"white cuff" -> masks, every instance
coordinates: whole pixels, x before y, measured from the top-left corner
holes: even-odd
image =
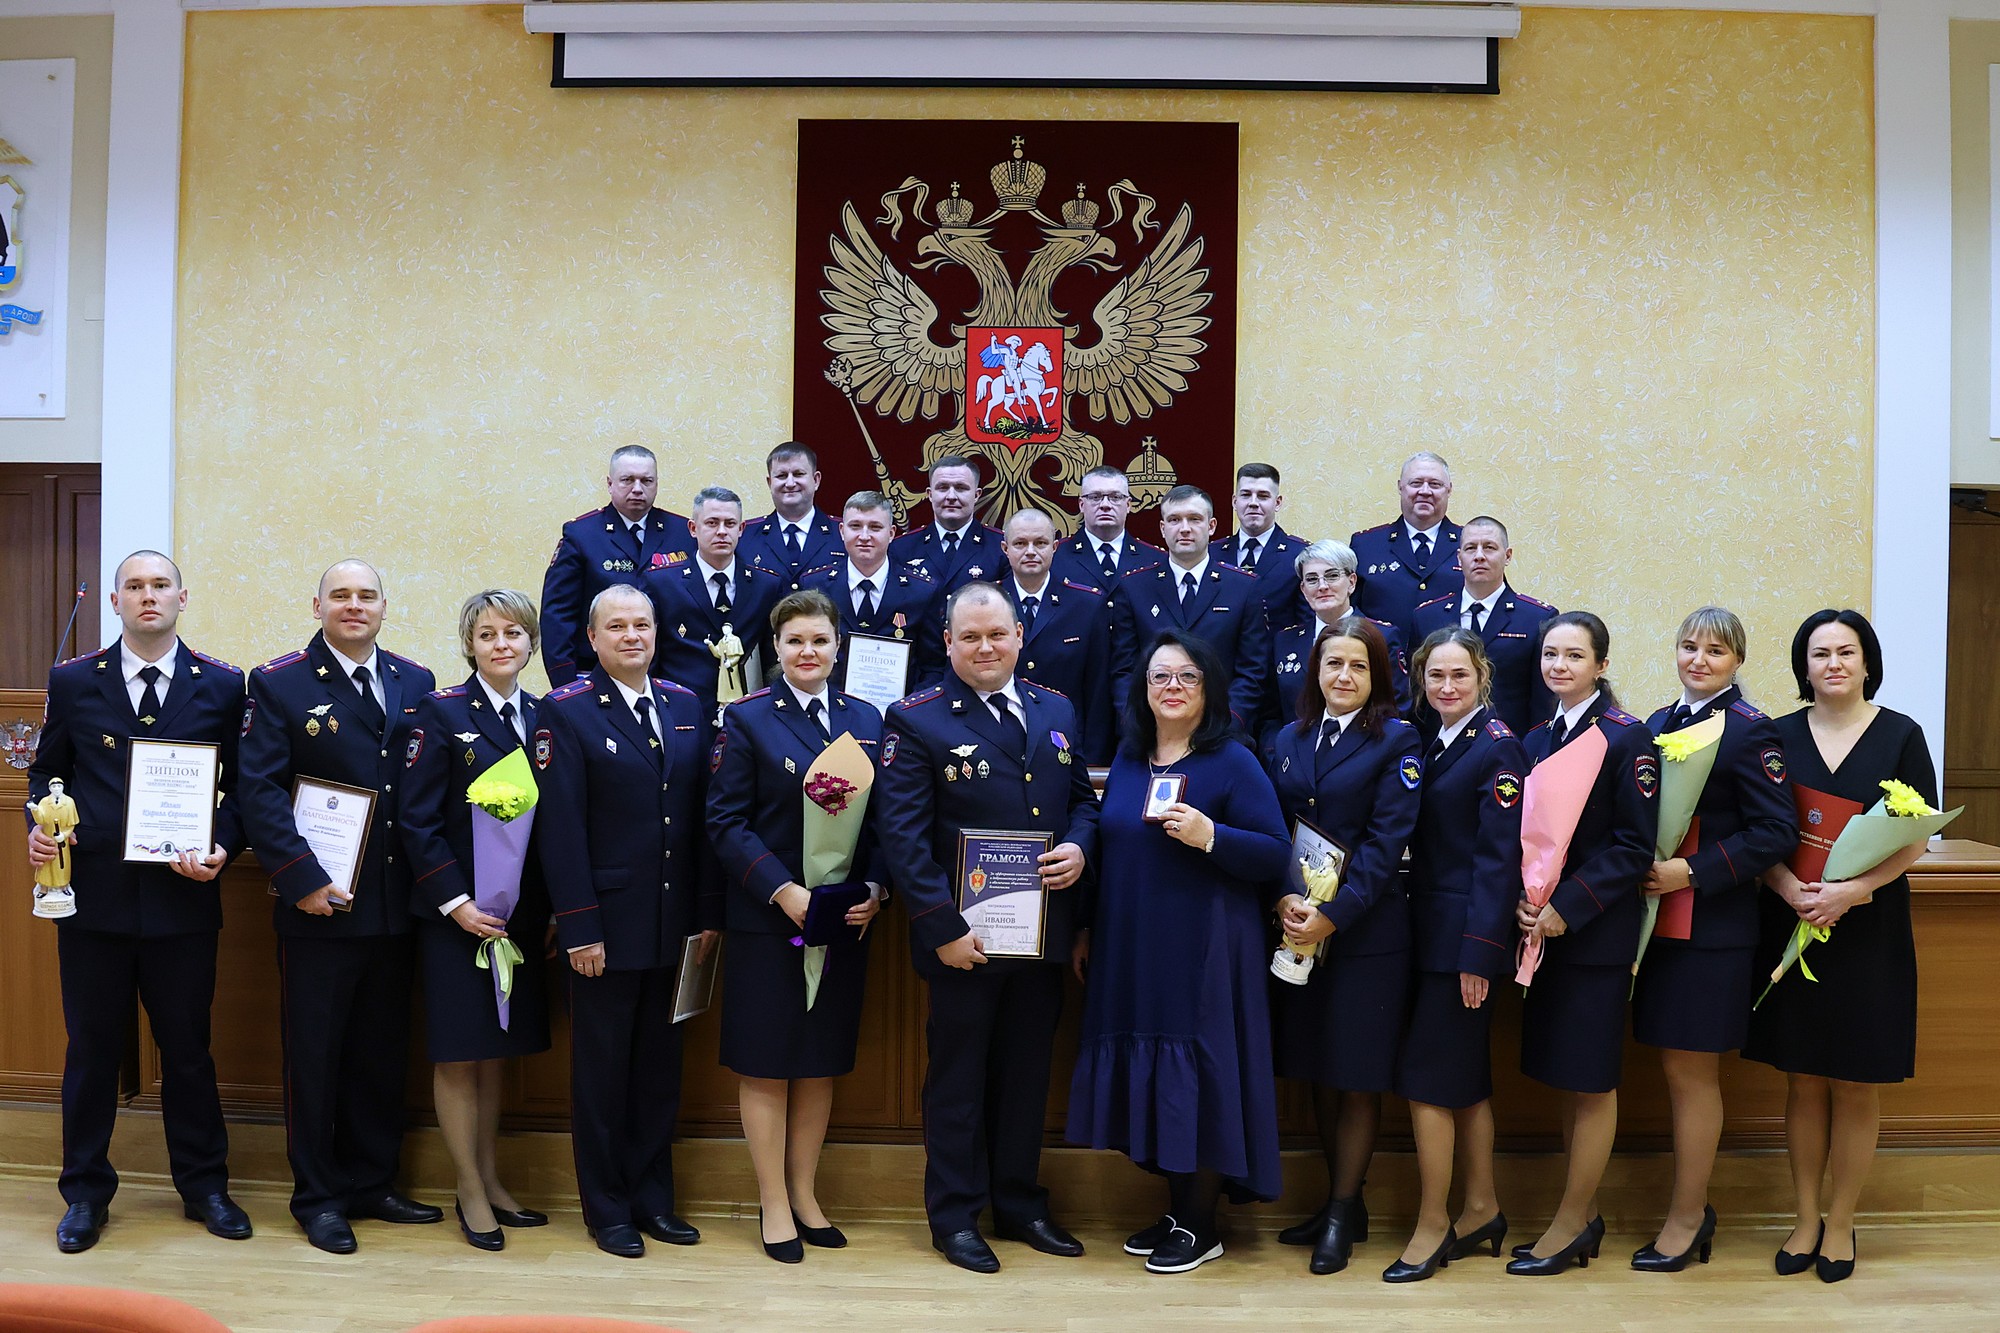
[[[470,894],[461,894],[439,907],[440,914],[448,917],[455,911],[457,907],[471,901]]]

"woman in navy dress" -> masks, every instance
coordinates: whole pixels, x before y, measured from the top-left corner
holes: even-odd
[[[1236,1202],[1275,1199],[1281,1188],[1266,979],[1268,956],[1264,925],[1282,889],[1290,844],[1269,782],[1252,754],[1234,739],[1225,670],[1204,641],[1168,630],[1145,654],[1144,688],[1128,695],[1123,744],[1108,774],[1100,826],[1102,857],[1094,927],[1077,951],[1079,973],[1088,967],[1080,1051],[1072,1079],[1067,1136],[1074,1142],[1118,1150],[1169,1180],[1168,1212],[1125,1243],[1153,1272],[1184,1272],[1222,1254],[1215,1209],[1225,1188]],[[1184,779],[1179,799],[1147,819],[1148,793],[1157,778]]]
[[[1303,683],[1314,642],[1323,630],[1356,613],[1351,604],[1357,581],[1357,560],[1352,548],[1338,541],[1323,538],[1300,549],[1294,561],[1301,595],[1312,614],[1290,626],[1273,625],[1271,662],[1265,689],[1268,713],[1258,731],[1260,752],[1267,752],[1277,732],[1293,718],[1292,706]],[[1410,701],[1410,683],[1402,631],[1385,621],[1374,622],[1385,638],[1391,673],[1391,686],[1399,711],[1407,711]]]
[[[1854,1217],[1879,1134],[1881,1085],[1901,1082],[1915,1073],[1917,970],[1907,871],[1925,851],[1920,842],[1846,881],[1802,883],[1783,862],[1767,871],[1756,980],[1761,989],[1798,922],[1833,928],[1827,940],[1811,944],[1805,958],[1819,980],[1812,982],[1794,965],[1755,1009],[1743,1056],[1786,1072],[1786,1136],[1796,1197],[1796,1225],[1776,1256],[1776,1272],[1788,1276],[1814,1266],[1822,1282],[1850,1277],[1855,1263]],[[1792,662],[1801,698],[1811,704],[1777,723],[1796,786],[1868,808],[1883,798],[1879,783],[1890,778],[1913,787],[1934,809],[1939,803],[1935,769],[1920,726],[1909,717],[1871,703],[1884,675],[1879,641],[1868,621],[1857,611],[1827,609],[1806,618],[1793,641]]]
[[[1745,659],[1748,640],[1740,618],[1724,608],[1706,605],[1687,616],[1677,634],[1677,668],[1683,691],[1679,703],[1655,712],[1646,724],[1655,737],[1721,716],[1724,726],[1687,838],[1674,858],[1655,862],[1644,887],[1648,896],[1691,891],[1690,937],[1671,940],[1656,932],[1640,964],[1632,1000],[1634,1038],[1659,1049],[1673,1116],[1675,1179],[1665,1223],[1653,1241],[1633,1254],[1632,1266],[1640,1271],[1680,1272],[1697,1253],[1706,1263],[1717,1221],[1706,1195],[1723,1124],[1719,1054],[1741,1048],[1748,1032],[1761,875],[1788,855],[1797,843],[1797,816],[1777,725],[1744,700],[1735,678]]]
[[[531,597],[516,590],[485,590],[465,600],[459,616],[460,648],[475,672],[463,684],[435,692],[420,702],[409,742],[399,808],[402,845],[411,867],[429,1046],[438,1123],[457,1175],[457,1216],[465,1239],[477,1249],[500,1250],[506,1227],[544,1226],[547,1215],[521,1207],[497,1176],[496,1152],[504,1060],[548,1050],[550,1043],[544,961],[550,907],[538,856],[530,849],[522,869],[518,903],[507,919],[482,911],[475,901],[473,810],[465,798],[469,784],[532,736],[537,700],[520,689],[519,676],[539,646],[539,619]],[[513,970],[507,1027],[500,1024],[492,973],[475,962],[483,939],[510,937],[525,960]]]
[[[1658,761],[1648,729],[1617,706],[1607,677],[1610,635],[1602,619],[1588,612],[1567,612],[1544,622],[1540,647],[1543,679],[1556,701],[1556,716],[1523,739],[1531,770],[1593,729],[1602,732],[1607,746],[1565,856],[1559,880],[1548,902],[1538,909],[1523,895],[1516,912],[1523,933],[1541,940],[1544,952],[1523,1006],[1520,1067],[1525,1075],[1568,1094],[1563,1113],[1567,1163],[1563,1197],[1548,1228],[1536,1242],[1516,1248],[1506,1271],[1518,1275],[1553,1275],[1597,1255],[1605,1228],[1595,1197],[1615,1140],[1626,1014],[1639,933],[1644,879],[1651,870],[1657,825]]]
[[[739,1075],[739,1107],[760,1193],[762,1239],[766,1253],[782,1262],[800,1262],[805,1241],[825,1249],[845,1246],[845,1236],[827,1220],[816,1197],[816,1170],[831,1111],[834,1079],[854,1066],[867,966],[866,928],[879,910],[884,874],[876,863],[873,837],[864,830],[855,857],[855,875],[878,886],[875,896],[848,910],[846,921],[864,930],[861,939],[828,946],[814,1003],[807,1007],[803,949],[796,943],[812,896],[803,884],[804,788],[812,764],[834,737],[851,733],[874,761],[881,735],[881,716],[871,704],[828,687],[838,656],[838,611],[823,593],[807,590],[786,595],[770,614],[782,680],[725,707],[712,759],[707,824],[729,888],[720,1061]]]
[[[1490,1045],[1491,987],[1512,961],[1513,913],[1521,892],[1521,799],[1527,768],[1521,742],[1491,710],[1492,665],[1478,633],[1454,627],[1435,631],[1419,649],[1412,671],[1423,693],[1417,708],[1419,729],[1428,737],[1421,799],[1409,870],[1414,970],[1412,1004],[1396,1076],[1396,1092],[1410,1103],[1420,1182],[1420,1204],[1415,1230],[1402,1256],[1383,1273],[1387,1282],[1426,1280],[1447,1263],[1489,1245],[1498,1257],[1508,1224],[1499,1208],[1494,1176]],[[1466,1164],[1463,1207],[1455,1226],[1447,1209],[1455,1155]]]
[[[1294,721],[1281,730],[1266,758],[1286,821],[1304,821],[1348,851],[1336,897],[1316,907],[1295,893],[1281,900],[1279,925],[1295,953],[1326,942],[1305,985],[1273,983],[1278,1073],[1312,1083],[1318,1132],[1329,1175],[1328,1200],[1315,1215],[1281,1233],[1282,1243],[1313,1246],[1310,1270],[1321,1275],[1344,1269],[1354,1244],[1367,1238],[1367,1213],[1361,1195],[1379,1124],[1382,1092],[1392,1091],[1410,981],[1409,913],[1399,880],[1402,857],[1416,823],[1422,775],[1419,734],[1397,715],[1386,637],[1371,619],[1353,614],[1320,632],[1312,647]]]

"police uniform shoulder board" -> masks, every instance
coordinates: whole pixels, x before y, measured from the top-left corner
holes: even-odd
[[[242,674],[241,669],[228,662],[196,650],[190,649],[191,655],[199,661],[233,674]]]
[[[654,687],[666,694],[685,696],[691,698],[695,697],[693,692],[674,682],[663,678],[653,678],[652,683]]]
[[[1639,719],[1620,708],[1613,707],[1606,710],[1602,715],[1604,720],[1615,723],[1621,726],[1630,726],[1639,725]]]
[[[1486,735],[1491,738],[1497,740],[1509,738],[1514,734],[1505,722],[1501,718],[1493,717],[1486,722],[1484,729]]]
[[[1417,609],[1421,610],[1440,605],[1455,600],[1457,593],[1453,593],[1426,601],[1418,604]]]
[[[594,683],[589,676],[581,676],[552,691],[545,697],[548,702],[558,702],[590,692],[594,688]]]
[[[306,660],[308,655],[305,650],[297,650],[262,664],[257,670],[262,674],[271,674]]]
[[[891,708],[897,710],[908,710],[943,697],[945,691],[942,685],[933,685],[912,694],[892,704]]]
[[[1093,585],[1079,583],[1069,579],[1063,579],[1064,586],[1072,589],[1097,595],[1102,595],[1101,590]]]
[[[461,683],[438,689],[432,692],[429,697],[440,700],[464,697],[468,692],[467,686]]]
[[[383,657],[390,659],[392,664],[399,663],[420,670],[426,669],[423,665],[408,657],[389,650],[379,650]]]
[[[1729,706],[1729,711],[1752,720],[1762,720],[1767,716],[1745,700],[1739,698]]]
[[[1541,610],[1555,611],[1554,606],[1529,595],[1511,591],[1511,596],[1517,601],[1531,607]]]

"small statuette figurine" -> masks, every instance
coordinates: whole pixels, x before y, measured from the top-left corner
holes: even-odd
[[[732,624],[725,622],[720,638],[715,642],[704,641],[710,652],[719,662],[717,697],[718,706],[724,706],[739,699],[747,692],[742,665],[747,654],[742,641],[734,634]]]
[[[1317,860],[1300,858],[1299,867],[1307,890],[1306,901],[1314,907],[1334,899],[1340,882],[1341,867],[1332,857]],[[1270,968],[1272,975],[1283,981],[1297,985],[1305,985],[1323,946],[1324,941],[1314,945],[1304,954],[1295,952],[1288,942],[1281,942],[1272,957]]]
[[[75,841],[73,831],[79,822],[78,806],[65,792],[61,779],[51,779],[49,794],[29,807],[39,831],[59,845],[56,858],[35,869],[34,916],[53,919],[74,915],[76,910],[73,892],[70,885],[73,868],[69,848]]]

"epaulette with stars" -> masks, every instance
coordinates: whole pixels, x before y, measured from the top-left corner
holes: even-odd
[[[387,649],[377,649],[381,654],[405,665],[420,670],[426,669],[422,664],[411,658]]]
[[[242,670],[234,665],[219,658],[204,653],[198,650],[190,649],[190,654],[199,661],[235,675],[242,675]]]
[[[934,685],[902,698],[891,705],[893,709],[907,710],[933,701],[944,696],[945,692],[943,685]]]
[[[86,662],[94,659],[105,658],[110,651],[109,646],[89,653],[82,654],[57,663],[57,667],[67,667],[74,664]]]
[[[1633,726],[1640,725],[1640,719],[1620,708],[1614,707],[1606,710],[1601,716],[1606,720],[1614,722],[1622,726]]]
[[[262,664],[257,669],[260,674],[271,674],[307,660],[308,654],[302,649],[286,654]]]
[[[664,693],[684,695],[691,698],[696,696],[692,691],[670,680],[662,678],[652,678],[652,684]]]
[[[1752,720],[1763,720],[1768,716],[1745,700],[1739,698],[1729,706],[1729,711]]]
[[[1102,596],[1102,590],[1094,585],[1079,583],[1066,577],[1063,581],[1064,586],[1072,589]]]
[[[1514,734],[1505,721],[1497,717],[1489,718],[1484,729],[1486,735],[1494,740],[1511,738]]]
[[[1418,604],[1417,610],[1426,609],[1430,607],[1444,604],[1455,599],[1458,594],[1454,592]]]
[[[461,683],[436,690],[430,693],[429,697],[433,699],[442,700],[461,697],[469,693],[466,684]]]
[[[546,697],[546,702],[557,702],[588,693],[596,687],[590,676],[581,676],[550,692]]]
[[[1516,601],[1538,609],[1547,610],[1552,612],[1557,609],[1551,604],[1529,595],[1513,591],[1512,596]]]
[[[1068,696],[1057,689],[1023,678],[1021,682],[1032,689],[1068,702]]]
[[[1400,518],[1361,531],[1358,535],[1366,536],[1384,532],[1393,529],[1401,522]]]

